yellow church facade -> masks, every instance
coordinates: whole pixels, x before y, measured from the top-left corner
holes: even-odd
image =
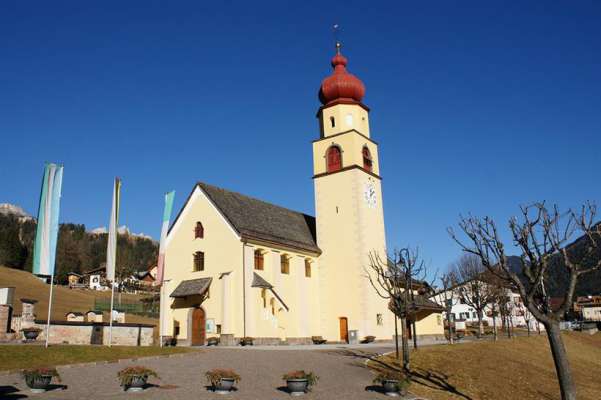
[[[394,315],[388,310],[387,301],[378,296],[367,278],[370,253],[386,255],[386,244],[378,145],[370,136],[368,107],[361,102],[365,89],[362,82],[346,70],[347,59],[338,52],[332,60],[333,73],[322,82],[320,93],[321,106],[317,114],[321,134],[313,141],[313,172],[316,216],[310,216],[202,182],[196,184],[172,225],[166,240],[165,263],[165,280],[162,299],[164,310],[161,334],[185,345],[203,345],[209,337],[220,337],[225,344],[235,344],[242,337],[253,337],[255,344],[311,343],[311,337],[320,336],[331,342],[347,342],[373,335],[378,340],[392,340],[394,333]],[[444,336],[441,313],[434,312],[416,323],[416,335]]]

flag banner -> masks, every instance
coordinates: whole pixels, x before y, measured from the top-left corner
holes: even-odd
[[[54,275],[56,250],[59,222],[59,214],[62,185],[63,166],[52,163],[48,163],[45,167],[41,191],[37,225],[34,249],[33,274],[38,275],[50,276]]]
[[[115,178],[115,181],[113,191],[112,206],[108,232],[107,249],[106,274],[106,279],[112,282],[115,282],[115,271],[116,257],[119,216],[121,182],[119,178]]]
[[[169,223],[172,211],[175,193],[175,190],[165,194],[165,204],[159,247],[159,252],[157,268],[157,277],[156,281],[160,286],[163,282],[164,272],[165,247],[164,249],[167,234],[169,227]]]

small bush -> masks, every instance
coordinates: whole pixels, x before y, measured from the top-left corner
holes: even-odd
[[[241,377],[234,371],[230,369],[213,369],[206,372],[205,376],[209,384],[214,387],[218,386],[220,384],[220,380],[224,378],[227,379],[233,379],[236,384],[241,380]]]
[[[130,386],[132,382],[135,377],[145,377],[146,379],[149,377],[154,377],[159,378],[158,374],[154,370],[141,366],[133,366],[131,367],[127,367],[119,371],[117,375],[119,379],[122,386]]]
[[[45,376],[50,376],[54,378],[59,382],[61,382],[60,376],[56,368],[52,367],[47,368],[45,367],[40,367],[42,368],[26,369],[22,371],[22,375],[24,379],[34,379]]]
[[[397,388],[399,391],[408,388],[411,382],[409,378],[406,374],[400,371],[388,370],[384,371],[380,371],[373,380],[373,384],[382,384],[386,381],[398,381]]]

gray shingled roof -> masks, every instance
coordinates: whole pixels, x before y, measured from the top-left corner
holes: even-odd
[[[261,288],[272,289],[274,285],[272,285],[259,275],[255,272],[253,274],[253,280],[251,286],[252,287],[257,287]]]
[[[243,238],[271,242],[311,252],[321,253],[316,241],[315,224],[315,218],[311,216],[275,205],[253,198],[204,183],[199,182],[198,186],[203,190],[224,216],[240,234]]]
[[[171,294],[169,297],[178,298],[195,295],[203,295],[209,288],[213,278],[198,278],[200,279],[186,280],[182,281]]]

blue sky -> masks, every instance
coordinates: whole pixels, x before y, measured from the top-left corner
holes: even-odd
[[[315,113],[319,105],[316,94],[321,80],[330,73],[329,60],[333,54],[332,23],[341,24],[343,52],[349,59],[349,70],[363,80],[367,88],[365,102],[371,109],[371,133],[380,146],[388,247],[418,246],[433,268],[444,269],[460,252],[445,230],[456,223],[460,213],[488,214],[503,224],[524,203],[543,199],[566,208],[601,199],[599,180],[601,133],[601,3],[594,1],[566,2],[336,2],[94,2],[6,2],[0,11],[0,127],[2,154],[0,158],[0,202],[16,203],[35,215],[44,160],[65,163],[61,221],[84,223],[90,228],[108,224],[113,176],[123,178],[121,221],[133,230],[159,237],[164,192],[175,189],[178,210],[197,179],[312,214],[314,209],[311,143],[319,134]]]

